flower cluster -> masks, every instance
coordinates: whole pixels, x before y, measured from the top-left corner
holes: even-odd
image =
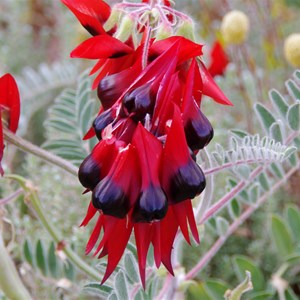
[[[168,28],[182,29],[187,17],[172,9],[169,1],[141,1],[144,3],[121,3],[113,10],[102,0],[62,0],[76,16],[82,24],[93,36],[81,44],[71,53],[72,57],[98,60],[90,74],[98,73],[92,86],[97,89],[101,107],[91,129],[84,138],[90,138],[96,135],[99,141],[90,154],[82,163],[79,170],[79,180],[87,190],[92,192],[92,199],[82,225],[86,226],[93,217],[97,215],[97,221],[86,248],[86,253],[90,253],[95,247],[94,255],[99,258],[108,255],[108,264],[102,283],[108,278],[118,264],[133,230],[135,236],[141,280],[145,286],[146,257],[150,244],[153,244],[155,261],[158,268],[161,263],[173,274],[171,254],[176,233],[180,228],[186,240],[190,243],[189,228],[196,242],[200,242],[192,207],[191,200],[205,189],[205,177],[200,167],[195,161],[195,154],[209,143],[213,136],[213,128],[201,109],[202,95],[207,95],[219,103],[226,105],[232,105],[216,84],[201,59],[202,46],[182,36],[171,36],[160,39],[161,27]]]
[[[2,168],[1,163],[3,156],[4,149],[3,130],[3,126],[2,122],[5,122],[9,130],[15,133],[17,129],[19,120],[20,112],[20,101],[18,88],[15,79],[9,74],[4,74],[0,79],[0,174],[3,176],[4,173]]]

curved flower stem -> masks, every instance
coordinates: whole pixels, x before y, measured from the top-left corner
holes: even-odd
[[[14,263],[6,249],[2,236],[2,229],[1,218],[0,221],[0,288],[9,299],[13,299],[32,300],[32,298],[21,280],[15,267]]]
[[[188,272],[184,279],[185,280],[190,280],[194,278],[211,260],[216,254],[226,241],[239,227],[243,223],[262,205],[267,201],[269,196],[272,194],[284,184],[288,178],[292,176],[296,172],[299,170],[300,164],[293,168],[286,174],[284,178],[275,183],[271,189],[258,199],[256,203],[252,206],[250,206],[229,226],[228,230],[225,235],[220,237],[194,268]]]
[[[17,180],[27,194],[29,202],[45,228],[56,243],[63,245],[62,250],[71,262],[79,269],[86,274],[98,282],[100,275],[96,270],[92,268],[88,265],[74,252],[70,246],[66,245],[62,237],[61,233],[58,232],[55,227],[48,219],[44,212],[37,194],[36,189],[30,182],[23,178],[19,176],[15,175],[10,175],[5,177]]]
[[[47,162],[57,166],[71,174],[75,176],[77,176],[78,170],[76,166],[69,162],[47,151],[42,149],[39,147],[20,137],[15,135],[11,132],[8,130],[4,128],[4,139],[8,142],[14,145],[25,152],[31,153],[32,154],[42,159]]]

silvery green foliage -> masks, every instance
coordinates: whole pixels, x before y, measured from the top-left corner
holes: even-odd
[[[78,71],[78,64],[71,62],[56,62],[51,65],[44,63],[39,66],[37,70],[30,67],[26,67],[22,70],[21,75],[17,77],[17,80],[20,92],[22,113],[21,125],[20,127],[21,131],[19,134],[25,133],[27,126],[26,120],[29,121],[36,111],[50,104],[54,100],[52,100],[61,89],[74,85],[76,83]]]
[[[147,279],[146,287],[145,291],[141,284],[138,271],[137,256],[135,246],[129,243],[127,247],[126,252],[121,262],[114,273],[114,274],[103,286],[96,282],[90,283],[84,286],[83,293],[93,294],[105,299],[126,300],[124,299],[143,300],[153,300],[158,291],[159,285],[159,280],[152,268],[154,268],[154,262],[150,259],[153,254],[149,249],[148,264],[148,273],[150,273]],[[106,263],[98,263],[97,268],[101,274],[104,274],[106,267]]]
[[[76,90],[69,88],[65,89],[55,100],[48,112],[49,115],[44,124],[46,130],[47,142],[42,146],[46,149],[70,161],[78,166],[91,150],[95,143],[95,138],[88,141],[83,141],[83,137],[91,126],[97,112],[97,101],[91,97],[91,79],[88,75],[88,72],[84,72],[79,78]]]
[[[199,157],[199,161],[204,167],[208,180],[213,181],[212,177],[221,172],[227,172],[225,191],[229,192],[235,189],[238,185],[243,184],[244,188],[232,196],[232,199],[227,206],[228,213],[231,220],[235,221],[243,211],[241,207],[241,202],[249,206],[257,205],[257,201],[268,192],[269,192],[277,181],[284,178],[287,172],[293,167],[297,166],[299,160],[298,155],[300,144],[299,134],[300,110],[299,98],[300,94],[300,72],[296,71],[294,75],[294,80],[289,79],[286,83],[288,94],[284,96],[274,89],[269,92],[270,103],[266,104],[256,103],[254,107],[256,115],[263,130],[265,132],[263,138],[258,134],[252,135],[238,129],[232,130],[229,138],[228,149],[217,143],[215,149],[210,154],[200,153]],[[197,217],[201,217],[211,206],[209,199],[214,198],[214,188],[207,189],[197,209]],[[219,236],[224,236],[231,224],[222,217],[216,215],[212,224],[215,231]],[[260,170],[257,175],[253,174],[256,170]]]

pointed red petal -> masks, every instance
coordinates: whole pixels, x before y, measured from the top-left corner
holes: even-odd
[[[173,211],[184,237],[189,244],[190,244],[190,240],[188,228],[186,211],[185,207],[185,203],[186,201],[183,202],[179,203],[178,203],[172,206]]]
[[[178,226],[176,219],[172,210],[172,207],[169,207],[168,212],[166,216],[161,222],[161,260],[162,262],[170,273],[174,276],[171,259],[171,252],[173,248],[173,245],[175,237],[177,232]]]
[[[84,219],[80,225],[80,227],[85,226],[89,223],[89,221],[93,218],[97,211],[97,209],[93,206],[92,202],[90,202],[87,213]]]
[[[193,211],[192,203],[191,200],[187,200],[183,202],[185,205],[187,218],[188,218],[189,225],[193,236],[195,240],[199,245],[200,242],[199,235],[195,219]]]
[[[225,95],[222,91],[217,85],[212,77],[203,63],[203,62],[200,61],[199,67],[203,84],[203,94],[204,94],[210,97],[220,104],[233,106],[233,105],[230,101]]]
[[[152,224],[148,223],[138,223],[134,225],[134,230],[136,242],[138,258],[139,270],[142,283],[144,290],[145,288],[145,278],[146,262],[148,250],[149,248],[152,235]]]
[[[103,227],[103,219],[101,215],[100,215],[93,230],[86,246],[85,254],[89,254],[95,245],[99,237],[101,231],[102,225]]]
[[[0,108],[2,105],[2,109],[7,110],[9,117],[8,127],[11,131],[15,133],[17,129],[19,121],[20,113],[20,99],[19,92],[17,84],[15,80],[11,74],[6,74],[0,78]]]
[[[129,239],[132,229],[132,223],[128,222],[127,218],[123,218],[125,219],[117,219],[117,221],[114,227],[114,229],[108,241],[108,262],[106,271],[102,280],[101,283],[102,284],[105,282],[114,270],[118,263],[121,258],[122,254],[123,254]],[[110,219],[114,217],[109,217]]]
[[[149,57],[150,55],[150,57],[159,55],[174,44],[174,43],[179,42],[180,48],[179,46],[178,59],[178,64],[182,64],[181,63],[194,57],[200,56],[203,54],[202,49],[203,45],[197,44],[183,37],[175,36],[155,42],[150,48]]]
[[[86,29],[88,31],[93,35],[101,34],[105,34],[105,30],[104,30],[102,25],[108,18],[110,14],[110,6],[105,2],[101,0],[62,0],[63,3],[70,9],[80,22]]]
[[[161,263],[161,226],[161,222],[153,222],[152,225],[153,227],[152,242],[154,249],[154,255],[156,267],[159,268]]]
[[[100,59],[103,58],[116,58],[127,54],[132,52],[133,50],[132,48],[123,43],[117,39],[107,35],[99,35],[88,39],[82,43],[76,48],[71,52],[71,57],[74,58]]]

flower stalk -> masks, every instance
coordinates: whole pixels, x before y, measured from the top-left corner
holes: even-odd
[[[17,175],[10,175],[5,177],[12,179],[17,180],[27,194],[27,198],[32,207],[39,218],[41,222],[52,238],[57,244],[65,244],[65,243],[61,234],[49,220],[45,214],[42,207],[35,187],[27,180]],[[100,274],[96,270],[92,268],[88,265],[74,252],[70,246],[66,245],[62,249],[62,250],[70,261],[80,270],[94,280],[98,281]]]
[[[75,176],[77,176],[78,170],[76,166],[69,162],[43,149],[18,136],[17,136],[8,130],[4,128],[3,132],[4,134],[4,139],[8,142],[14,145],[23,151],[27,153],[30,153],[38,157],[51,164],[55,165],[71,174]]]

